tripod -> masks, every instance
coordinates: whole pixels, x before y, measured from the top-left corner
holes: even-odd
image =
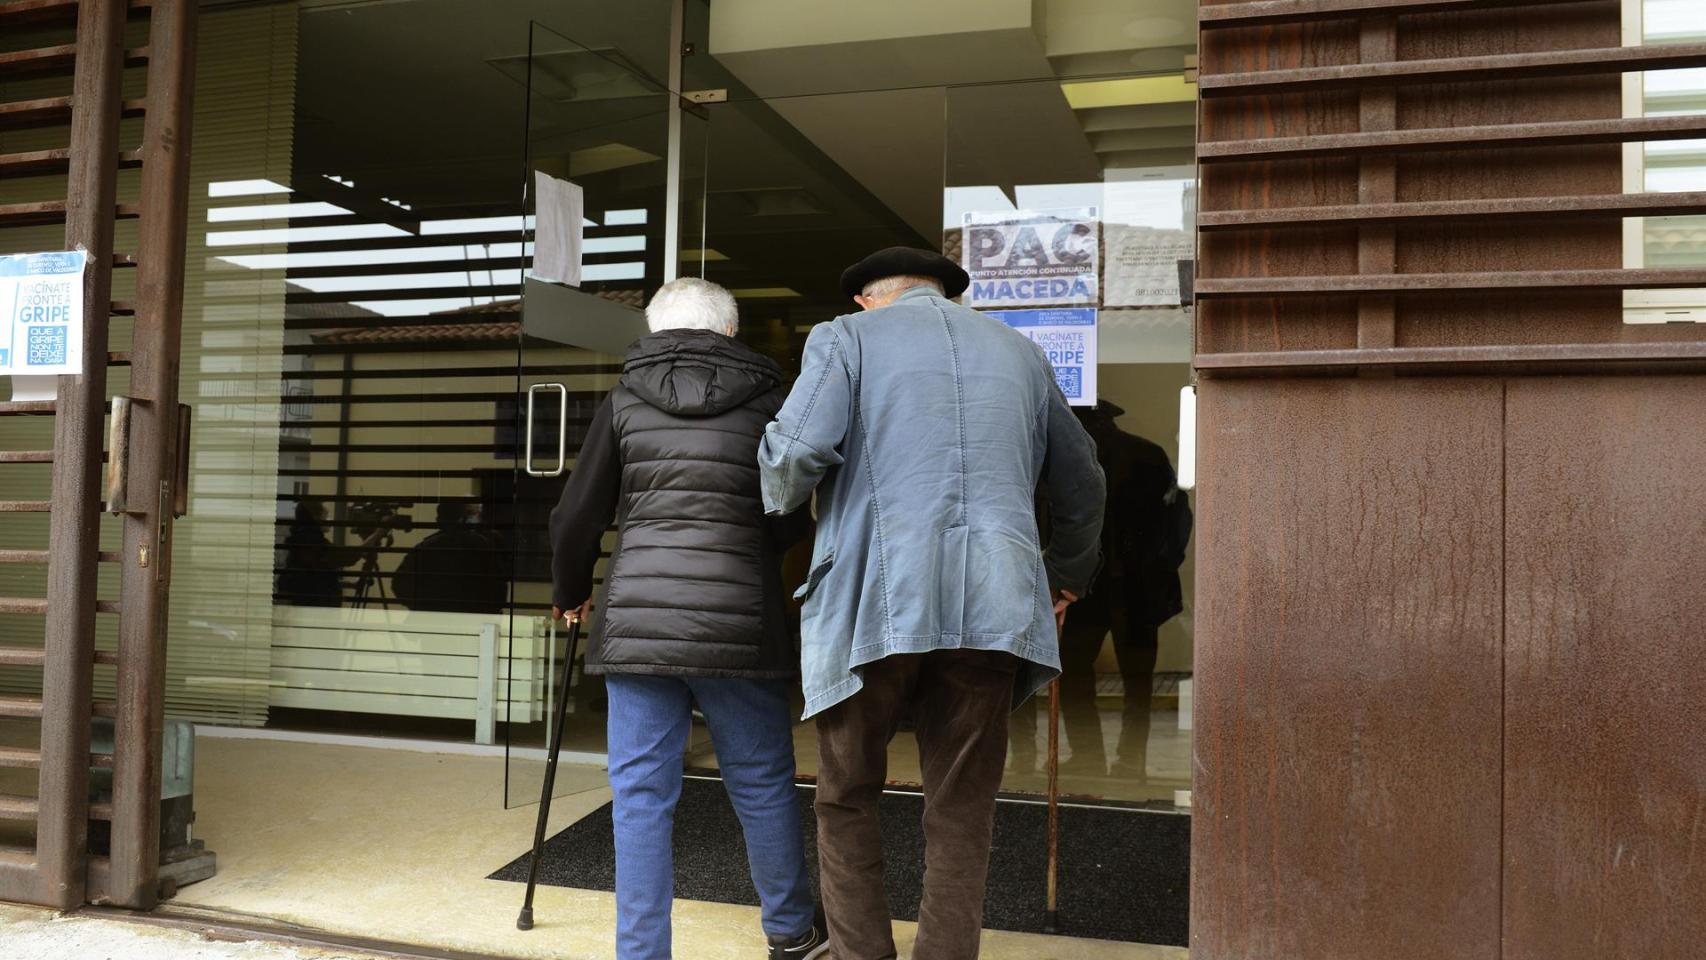
[[[577,619],[571,623],[564,664],[563,677],[556,704],[554,724],[552,728],[540,804],[531,854],[524,902],[517,921],[517,929],[530,930],[533,926],[533,903],[542,851],[566,721],[567,707],[581,621]]]
[[[367,607],[370,597],[377,597],[379,606],[388,610],[392,602],[391,598],[387,595],[379,565],[377,547],[382,546],[390,546],[394,540],[388,532],[384,538],[363,552],[360,571],[356,582],[352,607],[358,609]]]

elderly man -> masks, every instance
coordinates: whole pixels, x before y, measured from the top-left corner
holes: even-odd
[[[780,555],[804,533],[804,512],[777,522],[764,516],[753,462],[762,430],[780,406],[782,376],[777,364],[736,340],[737,306],[727,289],[687,277],[662,286],[646,310],[651,333],[631,346],[620,380],[598,409],[551,523],[556,615],[584,618],[603,533],[614,518],[619,527],[587,649],[586,672],[605,675],[609,705],[608,748],[616,860],[617,956],[623,960],[667,960],[671,955],[672,829],[695,702],[707,722],[727,790],[741,821],[771,960],[810,960],[827,952],[826,935],[814,913],[795,788],[789,681],[798,668],[781,585]]]
[[[1009,710],[1059,674],[1056,614],[1085,591],[1097,568],[1105,485],[1092,443],[1066,402],[1044,353],[1023,335],[954,301],[969,282],[960,266],[933,252],[890,247],[846,270],[841,289],[865,310],[816,327],[807,339],[801,375],[758,450],[765,507],[775,515],[795,510],[817,491],[818,533],[804,596],[802,639],[807,716],[816,716],[821,764],[816,798],[822,890],[837,960],[885,960],[896,957],[884,884],[877,804],[886,778],[886,748],[904,714],[914,710],[925,794],[926,868],[914,960],[958,960],[978,953],[995,800],[1004,764]],[[1041,480],[1051,516],[1049,544],[1040,545],[1035,496]]]

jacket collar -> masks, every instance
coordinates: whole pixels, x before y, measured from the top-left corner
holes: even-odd
[[[931,287],[922,285],[910,288],[900,294],[892,303],[898,303],[909,300],[930,297],[942,297],[942,294]]]

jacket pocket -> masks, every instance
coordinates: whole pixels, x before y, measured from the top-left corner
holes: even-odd
[[[794,600],[803,601],[809,598],[828,573],[834,562],[834,554],[830,553],[814,564],[809,572],[805,581],[793,594]]]

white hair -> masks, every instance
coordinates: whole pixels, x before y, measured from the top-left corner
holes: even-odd
[[[665,284],[655,293],[645,311],[649,329],[654,332],[670,329],[704,329],[734,337],[738,330],[738,307],[732,294],[722,286],[696,277],[682,277]]]
[[[939,294],[945,294],[942,282],[934,278],[914,275],[895,275],[874,280],[866,284],[860,294],[865,297],[879,299],[898,295],[912,288],[923,286],[931,287]]]

